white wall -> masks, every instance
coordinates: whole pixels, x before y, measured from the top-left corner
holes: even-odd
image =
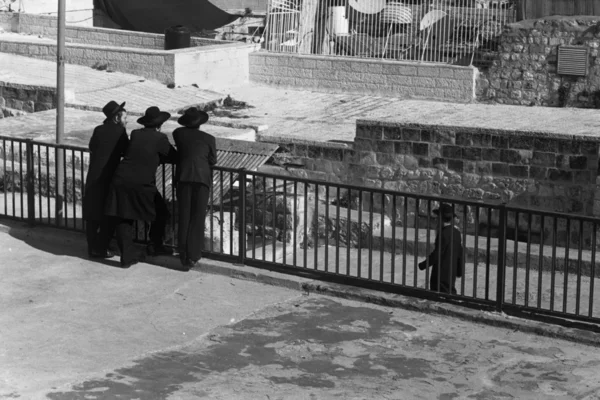
[[[93,0],[66,0],[66,17],[67,23],[85,26],[93,26]],[[19,1],[21,2],[22,11],[34,14],[43,14],[57,16],[58,6],[58,0],[23,0],[18,0],[15,4],[18,8]]]

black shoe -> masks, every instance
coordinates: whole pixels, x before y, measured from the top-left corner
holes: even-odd
[[[148,255],[152,256],[169,255],[173,255],[174,251],[170,248],[163,245],[158,246],[151,244],[146,247],[146,251]]]
[[[92,258],[102,258],[106,259],[107,258],[111,258],[115,256],[114,252],[113,252],[109,250],[107,250],[100,252],[96,251],[92,251],[88,252],[89,257]]]
[[[139,263],[141,261],[137,259],[136,259],[123,263],[120,264],[120,268],[125,269],[129,268],[134,265]]]

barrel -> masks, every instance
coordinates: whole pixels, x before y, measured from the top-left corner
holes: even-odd
[[[180,25],[170,27],[165,30],[165,38],[164,49],[169,50],[185,48],[190,47],[191,39],[191,34],[189,29],[181,25]]]

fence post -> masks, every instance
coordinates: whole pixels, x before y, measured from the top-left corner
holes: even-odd
[[[239,207],[239,214],[238,218],[239,222],[239,263],[244,266],[246,255],[246,183],[246,168],[241,168],[239,175],[239,194],[240,198]]]
[[[502,312],[504,300],[505,288],[506,260],[506,238],[507,216],[506,204],[504,203],[499,206],[499,224],[498,247],[497,276],[496,305],[497,312]]]
[[[34,148],[32,140],[28,139],[26,141],[26,181],[27,203],[27,215],[28,223],[32,226],[35,222],[35,186],[34,163]]]

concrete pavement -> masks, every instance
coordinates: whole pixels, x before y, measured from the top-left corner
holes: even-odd
[[[207,260],[200,269],[186,273],[172,269],[178,262],[175,257],[159,257],[125,271],[115,267],[118,259],[101,262],[86,260],[83,234],[42,227],[28,228],[21,223],[2,221],[0,232],[0,268],[3,278],[0,282],[0,338],[0,365],[0,398],[50,399],[250,399],[261,398],[282,399],[533,398],[600,398],[600,384],[597,378],[600,338],[596,332],[540,323],[456,306],[275,273],[264,270]]]

